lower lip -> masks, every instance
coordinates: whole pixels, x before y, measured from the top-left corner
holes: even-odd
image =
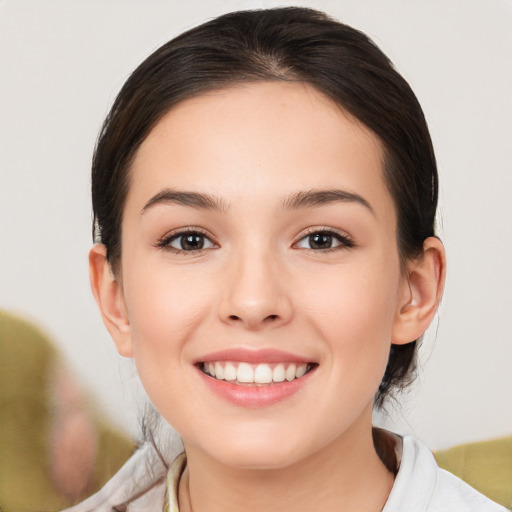
[[[289,382],[276,383],[268,385],[239,385],[223,380],[218,380],[206,374],[198,368],[197,370],[205,384],[216,394],[222,398],[241,407],[254,408],[260,408],[276,404],[291,397],[300,391],[307,383],[316,369],[316,366],[302,377]]]

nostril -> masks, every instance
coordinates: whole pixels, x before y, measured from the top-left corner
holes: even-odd
[[[278,319],[280,315],[274,314],[266,316],[263,320],[264,322],[267,321],[272,322]],[[232,321],[240,321],[243,319],[242,318],[236,315],[231,315],[227,318]]]

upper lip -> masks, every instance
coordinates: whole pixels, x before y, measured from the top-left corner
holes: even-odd
[[[289,352],[274,349],[270,348],[266,349],[258,349],[258,350],[242,348],[231,348],[209,353],[197,359],[196,363],[224,361],[231,361],[251,363],[253,364],[260,363],[278,363],[282,362],[299,363],[303,364],[313,362],[312,360]]]

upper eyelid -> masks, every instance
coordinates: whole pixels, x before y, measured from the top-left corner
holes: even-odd
[[[326,233],[336,235],[342,238],[348,239],[352,240],[352,236],[350,234],[343,230],[331,227],[323,226],[312,226],[304,230],[298,235],[293,243],[295,243],[312,234],[319,233]]]
[[[316,233],[326,233],[334,236],[340,241],[340,245],[335,247],[323,250],[311,249],[310,250],[316,252],[325,252],[336,251],[342,249],[350,249],[356,247],[356,243],[351,235],[342,230],[326,226],[322,227],[317,226],[308,228],[299,235],[297,237],[293,242],[291,246],[293,249],[300,242],[306,238]],[[308,250],[304,248],[303,250]]]
[[[219,245],[215,238],[207,231],[201,228],[194,226],[185,226],[187,227],[177,228],[168,232],[158,239],[156,245],[160,246],[167,244],[172,240],[188,233],[196,233],[204,236],[210,240],[214,245]]]

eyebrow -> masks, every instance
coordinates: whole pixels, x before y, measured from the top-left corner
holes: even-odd
[[[291,195],[282,202],[285,209],[299,209],[324,205],[339,202],[357,203],[365,207],[374,215],[374,211],[369,202],[358,194],[342,190],[334,189],[330,190],[317,190],[301,191]],[[211,195],[197,192],[179,191],[172,189],[166,188],[156,194],[150,198],[141,211],[141,215],[154,206],[161,204],[176,204],[194,208],[224,212],[227,210],[228,206],[223,200]]]
[[[218,211],[224,211],[228,208],[222,200],[208,194],[184,191],[179,191],[167,188],[166,188],[151,197],[141,210],[141,215],[154,206],[161,204],[176,204],[200,209]]]
[[[320,206],[338,202],[357,203],[365,207],[373,214],[376,214],[368,201],[358,194],[342,190],[334,189],[330,190],[314,190],[297,192],[288,197],[283,203],[284,208],[289,209],[297,209]]]

